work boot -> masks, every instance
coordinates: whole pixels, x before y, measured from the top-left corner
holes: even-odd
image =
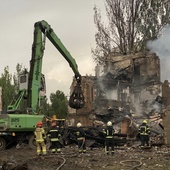
[[[86,150],[83,150],[83,153],[86,153]]]
[[[38,157],[43,155],[40,153],[36,155],[38,156]]]
[[[55,154],[56,150],[57,149],[53,149],[51,150],[52,154]]]
[[[61,149],[57,149],[57,153],[61,153]]]

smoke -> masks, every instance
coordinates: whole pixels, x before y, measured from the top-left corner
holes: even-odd
[[[166,25],[162,30],[160,33],[160,35],[157,39],[153,41],[149,41],[147,44],[147,48],[152,52],[156,53],[157,55],[158,57],[159,55],[160,61],[161,78],[162,83],[165,80],[170,80],[170,46],[169,48],[170,44],[170,25]]]
[[[117,90],[112,89],[114,90],[105,91],[106,97],[108,100],[117,100]]]
[[[112,88],[114,87],[110,88],[112,87],[108,88],[107,89],[107,85],[103,82],[101,78],[98,77],[98,85],[100,88],[102,92],[104,98],[110,100],[117,100],[117,89]]]

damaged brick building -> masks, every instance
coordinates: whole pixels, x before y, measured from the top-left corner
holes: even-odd
[[[155,103],[152,103],[161,92],[160,71],[160,62],[159,57],[152,53],[152,54],[149,53],[145,55],[139,53],[134,55],[116,56],[111,56],[106,59],[106,65],[102,69],[102,74],[100,66],[96,66],[96,71],[95,76],[82,76],[82,87],[85,98],[85,107],[81,109],[77,110],[71,110],[70,108],[70,113],[68,117],[68,121],[72,121],[73,124],[79,121],[86,125],[96,125],[96,126],[104,124],[109,120],[111,120],[116,123],[121,122],[127,116],[135,115],[139,117],[147,116],[151,112],[156,109],[159,109],[159,106],[155,107]],[[74,80],[70,89],[74,86]]]

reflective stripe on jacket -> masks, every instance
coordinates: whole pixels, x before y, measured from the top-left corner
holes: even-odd
[[[139,131],[140,135],[149,135],[150,134],[150,130],[148,126],[149,125],[143,124],[139,127]]]
[[[49,132],[48,135],[50,139],[50,141],[59,141],[59,139],[61,135],[57,127],[52,127]]]
[[[43,142],[45,137],[45,132],[44,128],[38,128],[40,127],[36,128],[35,133],[34,131],[35,138],[37,142]]]
[[[85,137],[85,132],[84,131],[81,127],[77,129],[79,130],[76,131],[76,134],[77,140],[83,140]]]
[[[107,127],[104,131],[104,133],[107,139],[108,138],[113,138],[115,131],[113,128],[114,127]]]

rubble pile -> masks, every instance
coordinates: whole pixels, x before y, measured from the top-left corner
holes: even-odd
[[[119,146],[115,147],[115,155],[113,156],[105,154],[103,147],[95,148],[92,149],[88,148],[87,153],[83,154],[79,154],[77,150],[77,146],[73,145],[68,147],[62,148],[62,154],[57,154],[51,155],[49,151],[47,157],[36,157],[36,150],[31,150],[28,148],[12,148],[12,149],[0,152],[1,161],[0,166],[1,168],[5,161],[7,170],[23,168],[22,170],[32,170],[30,169],[39,170],[44,170],[48,169],[52,170],[61,169],[67,170],[74,169],[80,169],[84,170],[91,169],[105,169],[109,170],[114,169],[114,170],[127,169],[134,169],[151,170],[155,169],[160,170],[164,169],[168,170],[170,166],[170,149],[164,145],[160,146],[154,146],[150,149],[142,150],[138,147],[139,143],[134,143],[136,144],[130,147],[124,146]],[[66,160],[62,167],[63,168],[59,168],[62,163],[63,163],[62,158]]]

